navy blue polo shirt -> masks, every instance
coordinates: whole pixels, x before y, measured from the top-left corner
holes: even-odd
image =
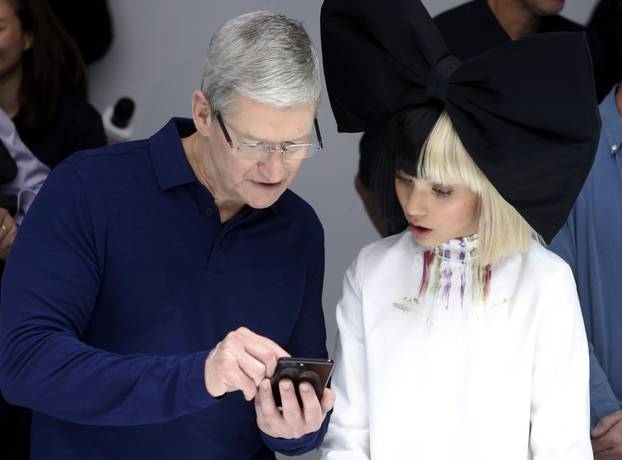
[[[325,428],[296,440],[272,439],[258,430],[253,401],[247,403],[239,391],[217,399],[210,397],[204,385],[204,365],[207,354],[228,332],[244,326],[275,341],[294,356],[326,357],[325,332],[321,301],[324,264],[323,230],[312,208],[289,190],[271,207],[263,210],[245,207],[223,225],[212,196],[193,174],[179,139],[195,131],[191,120],[174,119],[150,139],[81,152],[64,161],[52,173],[30,209],[13,247],[3,279],[0,313],[0,387],[7,401],[33,409],[32,434],[32,459],[273,459],[272,449],[292,454],[307,451],[320,444]]]

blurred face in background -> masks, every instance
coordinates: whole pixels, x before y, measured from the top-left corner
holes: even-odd
[[[565,0],[518,0],[529,10],[536,16],[546,16],[555,15],[560,13],[564,6]]]
[[[14,4],[9,0],[0,0],[0,82],[5,81],[12,76],[20,74],[22,54],[32,46],[32,35],[24,31],[16,12]]]

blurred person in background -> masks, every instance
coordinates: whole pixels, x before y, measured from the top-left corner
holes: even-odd
[[[0,0],[0,106],[14,122],[21,138],[38,159],[51,168],[76,151],[106,145],[106,140],[100,114],[86,102],[87,84],[84,66],[77,47],[61,26],[46,0]]]
[[[34,156],[20,139],[14,125],[9,117],[0,108],[0,278],[4,269],[4,263],[7,259],[21,224],[35,197],[49,173],[49,169]],[[30,411],[25,408],[9,405],[0,394],[0,450],[3,458],[14,460],[29,459],[30,430]]]
[[[590,347],[590,395],[593,450],[596,460],[622,460],[622,339],[620,335],[622,328],[622,277],[618,262],[622,257],[622,90],[620,81],[612,89],[600,106],[602,126],[598,149],[592,169],[567,221],[551,244],[551,249],[567,261],[571,267],[575,278]],[[622,48],[622,0],[609,3],[610,8],[607,22],[611,28],[606,34],[618,41],[617,46],[618,53]],[[618,54],[618,63],[622,62],[622,54]]]
[[[620,10],[622,7],[622,1],[618,0],[600,0],[594,9],[587,26],[596,34],[601,41],[605,58],[605,69],[607,73],[607,81],[613,85],[619,82],[622,78],[622,35],[619,24],[620,18]]]
[[[13,122],[21,139],[38,160],[50,169],[77,150],[106,145],[106,139],[100,114],[86,102],[87,86],[84,65],[76,46],[63,29],[46,0],[0,0],[0,108]],[[29,458],[30,428],[30,413],[26,409],[9,405],[0,397],[0,448],[4,457],[17,460]],[[0,262],[0,273],[4,267],[4,262],[17,232],[17,224],[6,209],[0,209],[1,217],[6,230],[2,236],[2,258]]]

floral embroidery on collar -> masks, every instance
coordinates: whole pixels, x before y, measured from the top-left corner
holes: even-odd
[[[422,276],[417,296],[405,296],[391,304],[394,308],[404,311],[410,311],[414,305],[422,304],[424,300],[430,300],[435,303],[439,302],[445,308],[449,308],[451,298],[459,298],[460,305],[463,306],[465,295],[470,294],[471,299],[474,304],[486,303],[489,296],[492,276],[492,269],[490,265],[480,266],[477,260],[477,251],[478,237],[474,236],[454,239],[423,252]]]

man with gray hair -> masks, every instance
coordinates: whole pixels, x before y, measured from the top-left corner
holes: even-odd
[[[291,455],[306,452],[321,443],[335,395],[327,388],[318,400],[310,384],[280,381],[281,410],[276,407],[269,380],[280,356],[326,357],[324,321],[321,302],[324,264],[323,229],[311,207],[287,189],[304,160],[322,146],[316,117],[320,93],[319,65],[309,37],[298,22],[266,11],[235,17],[212,37],[201,89],[192,95],[192,120],[173,119],[150,139],[77,153],[54,169],[20,229],[6,268],[0,312],[0,387],[7,401],[32,408],[32,459],[273,459],[275,450]]]

